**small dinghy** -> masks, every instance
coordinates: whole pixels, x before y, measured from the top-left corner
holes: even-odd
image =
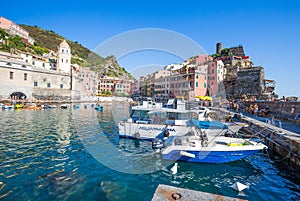
[[[103,111],[103,106],[102,106],[98,104],[95,106],[95,110],[99,111]]]

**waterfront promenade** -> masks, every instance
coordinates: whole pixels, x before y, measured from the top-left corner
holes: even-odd
[[[74,103],[95,102],[114,102],[112,101],[121,102],[132,102],[134,101],[130,98],[126,97],[108,96],[96,96],[94,97],[89,97],[78,100],[73,100],[69,99],[63,100],[40,100],[36,99],[28,100],[22,100],[4,99],[0,99],[0,103],[9,104],[15,103],[16,102],[27,103],[46,104],[55,104]]]

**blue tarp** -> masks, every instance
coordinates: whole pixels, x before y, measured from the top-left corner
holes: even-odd
[[[218,121],[198,121],[198,126],[202,129],[226,129],[228,128],[227,125],[224,124]]]
[[[193,120],[187,122],[187,126],[197,126],[201,128],[199,129],[228,129],[228,126],[218,121],[201,121],[193,119]]]

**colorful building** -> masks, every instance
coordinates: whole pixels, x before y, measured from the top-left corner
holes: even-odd
[[[104,94],[108,92],[109,92],[114,95],[127,95],[125,96],[131,95],[131,85],[134,81],[132,80],[122,79],[114,77],[105,76],[98,78],[97,94]]]
[[[96,94],[97,94],[97,90],[96,85],[98,77],[97,73],[93,71],[89,70],[89,68],[86,67],[79,69],[77,76],[80,80],[81,78],[82,83],[81,87],[82,95],[87,96],[92,96]]]
[[[17,35],[21,37],[27,41],[28,43],[33,44],[34,44],[34,39],[29,36],[29,32],[24,29],[12,21],[7,19],[3,17],[0,17],[0,28],[5,30],[7,33],[13,36]]]

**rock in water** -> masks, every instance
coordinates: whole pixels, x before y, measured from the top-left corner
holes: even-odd
[[[108,181],[102,181],[100,185],[100,186],[102,190],[105,194],[107,199],[110,201],[122,200],[126,200],[126,196],[127,184],[125,183],[116,182]]]

